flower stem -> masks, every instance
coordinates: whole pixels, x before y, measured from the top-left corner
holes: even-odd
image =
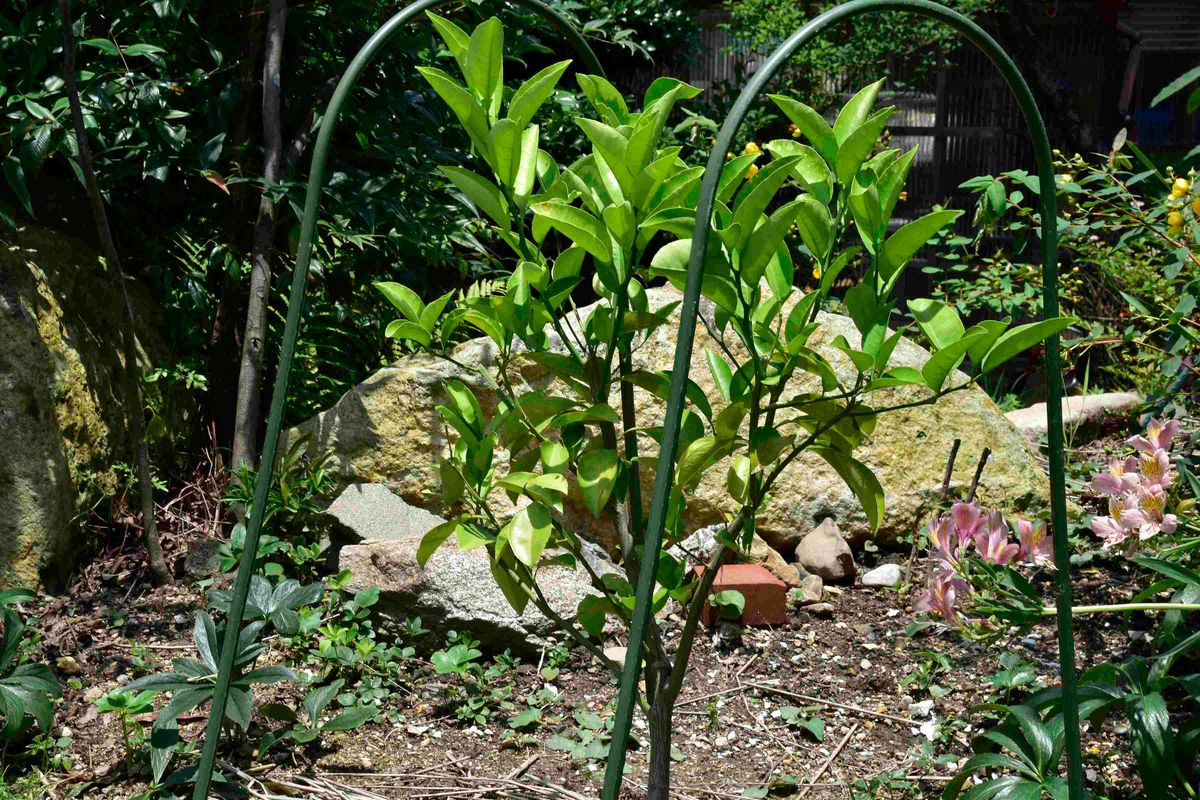
[[[1169,611],[1173,610],[1186,611],[1200,611],[1200,604],[1173,603],[1161,602],[1150,602],[1146,603],[1135,603],[1083,606],[1073,606],[1071,610],[1072,616],[1102,613],[1119,613],[1137,611]],[[1042,609],[1042,616],[1052,616],[1056,615],[1056,609],[1050,605]]]

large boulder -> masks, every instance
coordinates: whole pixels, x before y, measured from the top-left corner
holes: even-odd
[[[443,636],[447,630],[467,631],[491,648],[527,652],[540,647],[557,628],[531,602],[519,616],[508,603],[491,575],[488,555],[483,548],[460,552],[452,540],[444,544],[422,568],[415,555],[423,534],[444,520],[397,498],[384,485],[354,484],[345,489],[326,512],[334,521],[334,539],[342,541],[336,565],[353,573],[347,589],[355,591],[376,587],[381,591],[374,611],[394,621],[419,615],[427,628]],[[550,566],[538,570],[538,582],[551,607],[562,616],[572,617],[584,595],[593,593],[587,572],[581,567]],[[599,549],[592,545],[585,553],[597,574],[616,570]]]
[[[333,451],[339,482],[383,482],[408,502],[438,511],[436,463],[451,441],[435,407],[447,401],[443,383],[454,377],[473,387],[487,414],[494,412],[495,402],[476,368],[492,369],[497,351],[489,339],[475,339],[458,347],[453,356],[466,370],[429,355],[413,355],[375,373],[329,409],[285,434],[309,437],[316,449]],[[1026,441],[981,388],[953,392],[937,404],[897,410],[881,417],[874,433],[856,453],[878,475],[887,495],[887,509],[879,535],[886,540],[912,533],[921,526],[938,497],[946,462],[955,439],[961,439],[955,479],[967,481],[984,447],[993,452],[978,491],[980,501],[1012,511],[1042,510],[1048,503],[1048,483]],[[807,453],[794,460],[780,478],[758,520],[756,532],[777,550],[791,554],[802,536],[826,518],[832,518],[850,541],[860,542],[871,534],[858,500],[820,456]],[[718,523],[734,508],[725,491],[726,464],[712,468],[688,502],[684,518],[690,530]],[[829,345],[840,333],[854,346],[860,338],[849,317],[823,313],[810,342],[845,380],[855,374],[847,356]],[[663,324],[633,354],[635,368],[671,370],[677,325]],[[704,350],[718,348],[699,325],[689,375],[722,407],[705,361]],[[567,520],[611,548],[611,531],[576,504],[568,504]],[[895,349],[891,364],[920,367],[930,355],[918,345],[903,339]],[[638,421],[643,425],[660,424],[665,406],[655,398],[637,390]],[[898,387],[873,394],[876,406],[905,403],[923,395],[917,387]],[[542,368],[524,359],[518,381],[532,387],[548,387],[554,380]],[[680,299],[678,291],[665,287],[648,290],[652,309]],[[643,469],[644,492],[649,496],[652,474]],[[704,301],[700,312],[710,317],[714,308]],[[965,382],[965,375],[954,373],[948,383]],[[797,378],[796,384],[805,387],[807,378]]]
[[[0,585],[61,584],[83,551],[77,519],[101,497],[112,494],[120,484],[113,465],[130,461],[124,413],[120,332],[124,326],[120,293],[114,289],[95,250],[71,237],[27,223],[18,233],[4,232],[0,246],[0,408],[0,497],[4,497],[4,513],[0,515]],[[142,329],[141,342],[154,340]]]

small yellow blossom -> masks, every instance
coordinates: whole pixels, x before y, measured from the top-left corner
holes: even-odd
[[[1193,202],[1191,207],[1194,214],[1198,217],[1200,217],[1200,197],[1197,197]]]
[[[761,150],[757,143],[753,142],[749,142],[745,145],[744,152],[749,155],[757,154],[761,152]]]
[[[759,167],[755,164],[751,164],[747,171],[747,179],[752,179],[759,171]]]
[[[1182,197],[1188,193],[1191,187],[1188,179],[1182,178],[1176,178],[1171,189],[1171,196],[1177,198]]]
[[[1184,221],[1182,214],[1176,210],[1172,210],[1167,217],[1167,223],[1172,228],[1182,228]]]
[[[822,270],[820,265],[814,265],[812,272],[812,278],[819,280],[822,275]]]
[[[907,201],[908,197],[907,191],[901,191],[898,196],[899,201]]]

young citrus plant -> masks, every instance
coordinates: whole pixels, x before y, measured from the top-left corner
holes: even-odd
[[[402,315],[387,330],[455,367],[440,411],[453,440],[440,462],[441,499],[451,519],[427,533],[417,553],[422,563],[450,538],[461,548],[486,548],[495,580],[517,613],[531,603],[615,675],[620,668],[604,656],[600,641],[607,626],[630,626],[634,586],[642,569],[656,569],[655,611],[672,601],[684,608],[684,629],[674,637],[652,620],[644,663],[641,705],[649,721],[650,759],[649,799],[664,800],[668,792],[673,705],[680,693],[705,600],[721,561],[749,550],[759,512],[783,471],[806,450],[825,459],[857,495],[874,528],[885,514],[882,488],[870,469],[853,456],[883,412],[925,403],[974,383],[955,370],[968,356],[979,372],[988,371],[1067,324],[1062,318],[1009,329],[1008,319],[966,328],[952,308],[927,300],[908,303],[935,352],[921,369],[888,366],[902,332],[887,329],[896,303],[891,296],[907,263],[933,234],[956,218],[959,212],[937,211],[889,232],[889,223],[916,151],[872,153],[892,109],[874,110],[879,82],[859,91],[831,126],[812,109],[788,97],[772,98],[809,141],[778,140],[727,161],[723,169],[704,276],[705,324],[719,351],[706,353],[715,391],[691,381],[666,532],[672,544],[686,534],[682,511],[705,473],[723,470],[732,509],[715,551],[698,577],[668,553],[647,560],[635,545],[644,530],[641,471],[654,471],[660,421],[638,418],[639,399],[667,396],[668,374],[634,369],[634,354],[658,328],[671,324],[674,306],[654,284],[684,285],[702,168],[684,163],[679,147],[663,146],[664,127],[674,108],[699,90],[665,77],[650,85],[637,112],[606,79],[582,74],[576,78],[596,117],[577,120],[592,149],[566,166],[541,147],[536,115],[569,65],[551,65],[511,92],[503,85],[503,29],[491,18],[469,34],[447,20],[431,15],[463,79],[431,66],[421,72],[464,127],[473,143],[475,169],[444,167],[445,175],[475,207],[511,256],[512,270],[500,295],[423,303],[414,291],[395,283],[376,284]],[[862,272],[843,299],[859,335],[832,341],[845,358],[837,368],[808,344],[837,277]],[[539,570],[551,564],[577,565],[589,573],[594,591],[569,617],[556,613],[539,583]],[[585,559],[580,514],[604,520],[624,574],[601,574]],[[489,356],[475,369],[456,357],[456,334],[472,329],[488,337]],[[793,286],[797,262],[821,279],[807,294]],[[526,381],[531,365],[547,380]],[[794,225],[802,244],[788,247]],[[580,310],[575,301],[595,299],[590,309]]]

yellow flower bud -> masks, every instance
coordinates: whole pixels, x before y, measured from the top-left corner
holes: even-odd
[[[1191,187],[1189,182],[1187,179],[1180,177],[1181,178],[1176,178],[1172,186],[1171,193],[1176,196],[1182,196],[1188,193]]]
[[[761,152],[760,147],[754,142],[749,142],[745,145],[744,152],[747,154],[757,154]]]
[[[812,277],[819,280],[821,278],[822,272],[820,265],[814,265],[812,272]]]
[[[1193,202],[1191,206],[1193,213],[1200,219],[1200,197],[1197,197]]]
[[[747,179],[752,179],[759,171],[759,167],[755,164],[751,164],[747,171]]]
[[[1172,210],[1167,216],[1167,222],[1170,227],[1175,228],[1181,228],[1184,223],[1184,219],[1181,213],[1176,210]]]

